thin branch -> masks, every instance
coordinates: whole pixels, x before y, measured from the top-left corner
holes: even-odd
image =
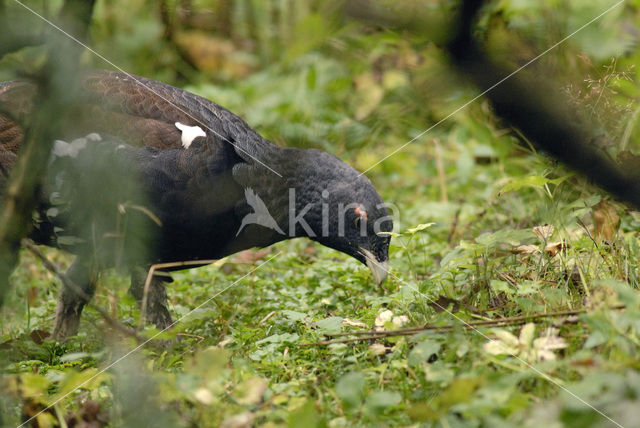
[[[482,8],[488,1],[464,0],[457,9],[451,28],[453,33],[444,44],[453,66],[479,88],[480,94],[474,98],[486,97],[491,103],[495,115],[520,132],[537,147],[585,176],[606,191],[640,209],[640,174],[632,167],[619,166],[606,157],[594,143],[597,131],[589,127],[589,121],[569,108],[567,100],[556,94],[561,93],[549,78],[546,82],[529,74],[526,68],[552,50],[559,46],[572,36],[617,7],[624,7],[621,0],[517,69],[512,69],[498,65],[500,61],[490,57],[482,43],[473,36],[474,26]],[[430,23],[425,16],[399,2],[390,3],[370,0],[353,0],[347,3],[346,12],[352,16],[369,21],[397,27],[425,36],[430,36]]]
[[[409,336],[428,331],[434,331],[442,333],[451,331],[457,328],[461,328],[465,330],[474,330],[480,327],[486,328],[491,327],[502,327],[523,324],[533,320],[576,315],[587,312],[586,308],[581,309],[558,311],[545,313],[541,313],[491,320],[486,320],[474,322],[470,322],[463,325],[426,325],[421,327],[417,327],[388,331],[376,331],[372,330],[366,331],[335,333],[326,333],[325,336],[330,337],[359,336],[355,337],[333,340],[329,340],[303,344],[300,346],[324,346],[334,344],[373,340],[389,337],[402,336]],[[608,307],[607,309],[618,310],[626,308],[622,305]]]
[[[48,157],[54,140],[60,137],[62,124],[76,99],[75,77],[81,51],[67,40],[55,35],[48,35],[52,41],[49,46],[47,61],[33,78],[38,88],[34,103],[37,108],[31,113],[19,154],[4,191],[2,205],[0,209],[0,307],[10,286],[9,276],[18,262],[18,253],[22,239],[28,235],[32,228],[32,214],[37,205],[40,186],[46,170]],[[19,40],[21,44],[30,39],[30,21],[19,16],[5,14],[0,17],[0,27],[7,31],[0,32],[0,46],[5,46],[7,41]],[[77,29],[88,27],[94,0],[83,2],[81,14],[66,17],[73,20]],[[69,0],[77,5],[82,0]]]
[[[91,298],[76,284],[66,275],[62,271],[57,265],[46,257],[34,243],[26,239],[22,241],[22,246],[34,254],[43,264],[46,269],[60,279],[63,285],[87,301],[87,305],[99,313],[102,318],[111,326],[124,334],[133,338],[139,343],[145,342],[146,338],[139,336],[134,329],[124,325],[109,315],[105,310],[91,302]]]
[[[591,234],[588,228],[585,224],[581,219],[578,219],[577,222],[583,229],[586,233],[587,235],[593,243],[596,249],[599,249],[598,245],[596,241]]]
[[[69,31],[77,38],[81,40],[86,40],[89,27],[92,17],[95,0],[66,0],[60,12],[60,18],[68,31]]]
[[[151,282],[156,273],[156,271],[174,268],[178,268],[187,266],[196,267],[207,265],[220,260],[214,259],[210,259],[208,260],[197,260],[173,262],[161,263],[151,265],[145,280],[143,291],[143,295],[141,303],[140,326],[142,326],[142,324],[146,318],[147,307],[148,303],[148,295]]]
[[[491,102],[495,114],[513,127],[518,129],[539,148],[587,177],[602,188],[618,198],[640,208],[640,181],[637,170],[623,169],[606,158],[592,142],[595,137],[594,131],[586,126],[588,122],[569,109],[566,100],[554,95],[559,92],[550,84],[542,83],[539,78],[534,82],[524,68],[566,40],[570,35],[540,54],[516,71],[499,66],[487,54],[478,41],[473,36],[473,28],[484,1],[466,0],[459,9],[457,31],[446,46],[454,66],[474,82]],[[594,17],[592,22],[600,17]]]

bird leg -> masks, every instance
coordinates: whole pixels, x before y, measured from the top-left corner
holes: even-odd
[[[165,284],[169,280],[162,276],[154,275],[151,279],[147,295],[145,312],[147,320],[151,323],[155,324],[158,329],[165,329],[172,325],[172,319],[167,306],[167,297]],[[131,283],[129,291],[135,298],[141,305],[144,297],[144,288],[146,280],[148,274],[148,270],[140,267],[134,267],[131,271]]]
[[[62,342],[68,337],[76,335],[78,331],[81,313],[85,305],[91,298],[95,291],[95,284],[96,276],[89,261],[77,257],[65,274],[70,283],[69,285],[63,285],[59,297],[56,312],[56,318],[54,330],[52,336],[57,340]]]

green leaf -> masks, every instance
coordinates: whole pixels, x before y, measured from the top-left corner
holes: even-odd
[[[289,414],[287,425],[290,428],[310,428],[322,426],[325,426],[324,420],[320,420],[314,406],[314,402],[311,400],[307,400],[304,404]]]
[[[597,346],[599,346],[607,342],[607,337],[600,331],[596,330],[591,333],[588,337],[584,344],[584,349],[588,349],[593,348]]]
[[[541,176],[514,177],[504,186],[500,189],[499,194],[502,194],[511,191],[516,191],[527,187],[536,188],[540,188],[547,184],[552,184],[557,185],[571,176],[567,175],[556,179],[549,179],[545,177]]]
[[[424,422],[429,420],[433,420],[438,418],[439,416],[429,404],[423,402],[419,402],[411,406],[406,412],[413,421]]]
[[[307,314],[295,311],[289,310],[283,310],[282,313],[284,315],[288,318],[293,321],[297,321],[302,320],[306,317],[307,317]]]
[[[365,378],[363,374],[359,372],[351,372],[342,377],[335,386],[336,395],[342,400],[344,407],[348,410],[358,408],[362,403],[364,395]]]
[[[44,376],[40,374],[30,373],[22,373],[19,378],[19,387],[22,394],[27,397],[31,397],[42,396],[45,394],[51,383],[51,381]]]
[[[445,408],[449,408],[455,404],[468,401],[470,400],[473,393],[480,384],[480,380],[477,378],[457,378],[452,383],[442,394],[440,400],[441,406]]]
[[[340,332],[343,318],[341,317],[330,317],[325,319],[317,321],[316,323],[317,327],[323,332],[332,333]]]
[[[96,387],[101,383],[111,378],[110,374],[103,372],[99,372],[98,369],[93,368],[78,372],[74,371],[67,373],[60,385],[58,392],[51,400],[55,402],[58,398],[63,397],[72,391],[78,388],[82,388],[87,390],[91,390]]]
[[[376,391],[367,397],[365,403],[365,409],[366,413],[370,416],[376,416],[382,412],[389,407],[394,406],[400,403],[402,399],[401,395],[397,392],[383,391]]]
[[[314,66],[310,66],[307,70],[306,76],[306,80],[307,88],[313,91],[316,87],[316,69]]]
[[[295,343],[299,340],[299,335],[290,333],[284,333],[282,334],[275,334],[261,340],[255,342],[256,345],[266,343],[273,343],[277,344],[286,343]]]
[[[416,366],[421,364],[427,361],[431,356],[439,351],[441,346],[439,342],[432,340],[428,339],[416,345],[410,353],[408,357],[408,361],[411,366]]]
[[[511,245],[517,245],[524,241],[536,237],[530,229],[518,230],[520,229],[504,229],[493,233],[484,233],[476,238],[476,242],[487,247],[490,247],[499,243],[507,243]]]
[[[512,294],[515,292],[508,282],[505,281],[492,279],[490,282],[490,286],[494,291],[499,292],[503,292],[506,294]]]
[[[77,352],[73,353],[69,353],[64,355],[60,357],[60,361],[63,362],[68,362],[77,360],[81,360],[90,357],[94,356],[93,355],[92,353],[84,352]]]
[[[540,285],[537,283],[531,281],[527,281],[522,283],[517,286],[516,294],[520,296],[529,295],[538,293],[540,289]]]
[[[430,382],[438,385],[442,387],[449,385],[453,379],[455,375],[454,371],[449,364],[445,364],[439,360],[431,364],[425,365],[424,366],[426,380]]]
[[[406,232],[407,233],[412,235],[416,233],[424,230],[434,225],[436,223],[430,222],[432,223],[426,223],[417,225],[416,227],[407,229]]]

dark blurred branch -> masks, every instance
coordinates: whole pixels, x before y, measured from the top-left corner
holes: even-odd
[[[536,80],[535,84],[528,79],[525,72],[520,72],[494,87],[494,85],[514,71],[502,68],[491,61],[472,35],[473,24],[483,3],[472,0],[463,1],[458,17],[456,32],[447,46],[453,63],[461,72],[465,74],[483,91],[488,91],[485,95],[491,101],[495,114],[520,131],[539,148],[578,171],[615,196],[640,208],[640,180],[636,171],[625,171],[606,158],[591,142],[595,137],[592,131],[577,126],[578,120],[569,109],[565,100],[557,96],[558,90]]]
[[[259,45],[259,39],[260,41],[254,7],[249,1],[244,10],[244,19],[246,22],[247,27],[250,40],[257,45]],[[260,53],[263,59],[265,54],[267,53],[261,52]]]
[[[134,329],[128,327],[122,324],[108,314],[105,310],[91,302],[91,296],[89,296],[76,284],[65,275],[57,265],[49,260],[39,249],[35,244],[29,240],[23,240],[22,245],[34,254],[43,264],[45,268],[59,279],[63,284],[66,287],[83,298],[88,302],[87,305],[98,312],[103,319],[111,326],[124,334],[133,338],[139,343],[143,343],[146,339],[139,336]]]
[[[17,34],[10,31],[11,25],[4,20],[1,16],[7,16],[0,12],[0,25],[3,29],[2,34],[0,34],[0,58],[9,53],[14,52],[25,47],[44,44],[45,40],[41,35],[31,34]],[[9,32],[5,30],[9,28]]]
[[[449,28],[445,46],[455,67],[475,83],[490,101],[497,116],[519,131],[537,147],[576,170],[613,195],[640,208],[640,173],[632,169],[623,169],[604,156],[592,142],[597,137],[592,130],[578,124],[589,121],[580,121],[575,112],[571,111],[566,100],[559,95],[561,91],[550,84],[528,76],[525,70],[517,72],[498,65],[490,58],[472,34],[473,25],[484,2],[476,0],[464,0],[461,4]],[[434,39],[434,32],[429,29],[428,14],[410,11],[402,2],[392,2],[384,0],[354,0],[348,3],[346,12],[352,16],[385,25],[403,29]]]
[[[37,205],[40,184],[46,170],[50,151],[54,140],[61,135],[61,127],[75,100],[75,76],[80,51],[78,46],[53,30],[47,37],[50,41],[47,61],[40,71],[32,77],[38,88],[35,98],[33,111],[29,118],[28,123],[24,123],[25,138],[5,189],[0,214],[0,307],[4,301],[4,297],[9,288],[9,277],[18,260],[18,253],[21,241],[32,230],[32,214]],[[30,40],[31,36],[25,29],[33,28],[28,24],[37,17],[21,15],[11,16],[5,13],[0,18],[0,28],[12,30],[0,32],[0,46],[7,46],[7,42],[18,40]],[[85,35],[91,13],[87,5],[94,5],[92,0],[80,6],[82,10],[74,13],[74,18],[87,20],[80,22],[76,21],[74,28],[77,33],[82,26],[86,29],[81,33]],[[68,3],[79,4],[80,0],[73,0]],[[67,13],[71,14],[69,7],[66,3]]]
[[[162,0],[159,5],[160,11],[160,15],[164,28],[163,37],[169,41],[173,41],[174,36],[175,32],[175,17],[171,17],[170,9],[167,0]]]
[[[64,119],[64,113],[68,107],[68,95],[56,83],[52,74],[58,74],[59,70],[54,66],[55,72],[46,72],[38,82],[40,90],[37,97],[36,105],[27,128],[25,138],[5,191],[3,205],[0,214],[0,305],[3,301],[4,296],[9,287],[8,278],[17,263],[18,253],[20,242],[29,232],[32,226],[32,212],[36,208],[39,189],[41,179],[45,172],[51,146],[53,142],[59,135],[59,122]]]
[[[95,2],[95,0],[66,0],[60,12],[60,19],[65,27],[65,30],[73,35],[78,39],[82,41],[86,40]]]
[[[406,2],[394,0],[350,0],[344,3],[344,13],[351,17],[388,28],[393,28],[399,31],[408,31],[436,43],[445,41],[451,26],[451,15],[450,11],[453,6],[449,1],[441,5],[433,3],[430,7],[426,7],[420,2]]]
[[[170,11],[170,7],[167,0],[162,0],[159,4],[160,17],[164,27],[163,38],[171,47],[173,51],[177,53],[181,60],[192,70],[198,70],[197,66],[185,50],[176,40],[176,28],[180,23],[176,21],[181,18],[175,10],[172,16]],[[178,79],[183,80],[187,80],[182,70],[178,69]]]
[[[232,24],[233,4],[233,0],[218,0],[218,6],[216,11],[217,19],[217,28],[220,35],[226,38],[232,38]]]
[[[345,13],[350,16],[357,19],[374,23],[389,27],[401,27],[415,31],[417,30],[415,17],[408,16],[405,12],[402,5],[395,4],[388,1],[356,0],[351,0],[345,3]]]

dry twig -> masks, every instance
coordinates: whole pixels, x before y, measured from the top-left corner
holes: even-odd
[[[326,333],[325,336],[330,337],[359,336],[350,338],[336,339],[302,344],[302,346],[324,346],[333,344],[346,343],[361,341],[374,340],[387,337],[402,336],[410,336],[427,331],[448,332],[458,327],[468,330],[475,330],[480,327],[500,327],[524,324],[533,320],[576,315],[587,312],[586,308],[581,309],[558,311],[553,312],[532,314],[491,320],[486,320],[466,323],[459,326],[450,324],[448,325],[426,325],[418,327],[388,331],[384,330],[380,331],[369,330],[365,331],[334,333]],[[624,305],[620,305],[607,308],[614,310],[624,309]]]
[[[32,252],[43,264],[45,268],[61,280],[63,286],[68,288],[80,296],[87,301],[87,305],[98,312],[103,319],[111,326],[124,334],[133,338],[139,343],[143,343],[146,339],[138,335],[135,330],[124,325],[109,315],[106,310],[92,303],[89,296],[80,287],[67,277],[57,265],[46,257],[34,243],[26,239],[22,241],[22,246]]]
[[[189,266],[194,267],[207,265],[219,261],[216,259],[212,259],[208,260],[197,260],[174,262],[160,263],[151,265],[146,278],[143,291],[143,295],[141,303],[140,327],[146,318],[146,313],[148,302],[148,295],[151,282],[157,271],[162,271],[166,269],[176,268]]]

